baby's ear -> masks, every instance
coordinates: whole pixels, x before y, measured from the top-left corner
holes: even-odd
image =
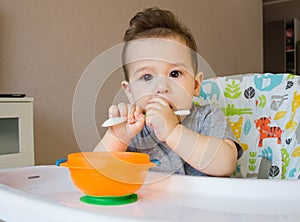
[[[202,84],[203,77],[203,73],[201,72],[200,72],[196,74],[194,80],[195,80],[194,87],[194,96],[199,96],[201,84]]]
[[[129,102],[133,104],[134,103],[134,99],[130,88],[129,82],[125,81],[122,81],[121,84],[122,88],[124,91],[129,101]]]

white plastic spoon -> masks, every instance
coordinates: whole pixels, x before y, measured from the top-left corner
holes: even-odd
[[[125,117],[113,117],[115,118],[110,118],[105,121],[102,125],[102,127],[108,127],[112,126],[117,125],[119,124],[127,121],[127,118]],[[182,116],[188,115],[190,114],[190,110],[176,110],[178,111],[174,111],[175,115]]]

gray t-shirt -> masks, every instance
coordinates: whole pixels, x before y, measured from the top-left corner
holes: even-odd
[[[189,175],[206,176],[206,174],[202,173],[191,166],[186,162],[182,158],[169,148],[167,144],[158,140],[152,128],[146,125],[145,125],[141,132],[136,136],[132,139],[128,147],[127,151],[132,152],[138,152],[145,153],[150,155],[150,159],[154,159],[160,161],[160,166],[151,169],[158,171],[169,173],[173,173],[185,175]],[[242,150],[241,146],[237,143],[233,134],[230,128],[222,111],[214,106],[212,105],[197,106],[193,104],[191,111],[191,114],[186,117],[181,123],[183,125],[187,128],[194,131],[204,135],[211,136],[233,140],[236,145],[238,153],[238,159],[242,154]]]

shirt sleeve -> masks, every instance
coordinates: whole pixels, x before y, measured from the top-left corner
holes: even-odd
[[[207,111],[203,117],[203,121],[200,128],[200,133],[205,135],[218,137],[219,138],[232,140],[235,144],[238,152],[238,156],[237,157],[238,159],[242,156],[243,152],[241,145],[239,144],[231,130],[231,129],[225,116],[222,111],[218,108],[214,106],[209,106]]]

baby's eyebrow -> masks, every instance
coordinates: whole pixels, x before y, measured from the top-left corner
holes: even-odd
[[[177,63],[172,63],[172,65],[181,67],[187,69],[187,68],[186,64],[179,62]]]
[[[147,70],[151,70],[151,67],[147,66],[142,66],[144,67],[141,67],[136,70],[134,74],[136,74],[143,71]]]

